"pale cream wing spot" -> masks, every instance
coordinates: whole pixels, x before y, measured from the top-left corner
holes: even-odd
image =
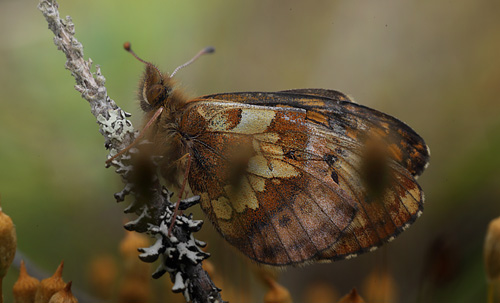
[[[283,150],[282,147],[278,146],[275,144],[280,138],[279,134],[275,133],[261,133],[263,134],[258,134],[254,135],[252,143],[253,147],[254,150],[257,155],[261,155],[271,149],[275,149],[275,153],[279,155],[279,154],[283,154]],[[265,148],[266,146],[267,150],[262,150],[262,144],[265,143]]]
[[[272,159],[269,161],[261,155],[257,155],[249,159],[248,167],[247,171],[252,174],[266,178],[284,178],[298,176],[300,175],[300,172],[293,166],[285,162],[280,160]]]
[[[265,132],[267,133],[255,134],[254,137],[255,139],[262,142],[275,143],[280,139],[280,135],[276,133],[270,132]]]
[[[275,111],[256,109],[248,108],[244,108],[241,112],[241,117],[240,121],[237,126],[228,131],[241,134],[250,134],[263,133],[271,123],[276,115]]]
[[[273,111],[256,107],[249,107],[241,109],[241,115],[240,120],[236,126],[232,127],[233,123],[229,123],[229,117],[230,113],[225,110],[227,108],[228,104],[221,103],[225,105],[218,109],[212,104],[209,106],[198,106],[197,110],[200,115],[208,121],[207,129],[211,131],[216,131],[229,132],[243,134],[256,134],[263,133],[272,122],[275,117],[276,113]]]
[[[281,146],[274,144],[267,143],[265,142],[261,142],[260,144],[260,148],[261,152],[268,156],[271,156],[276,159],[283,159],[284,157],[283,149]]]
[[[224,187],[224,189],[234,210],[240,214],[248,208],[252,209],[256,209],[260,206],[257,198],[251,186],[245,177],[240,182],[236,187],[233,185],[228,185]]]
[[[252,188],[257,191],[259,192],[263,192],[265,189],[265,179],[261,177],[250,174],[248,175],[248,179]]]
[[[267,161],[262,155],[257,155],[249,159],[247,171],[252,174],[266,178],[271,178],[272,174],[269,169]]]
[[[254,135],[253,140],[253,146],[256,153],[260,155],[264,154],[270,156],[272,156],[279,159],[283,159],[283,149],[281,145],[275,144],[280,140],[280,135],[276,133],[263,133]]]
[[[275,159],[272,159],[269,161],[272,168],[272,174],[273,174],[275,178],[288,178],[295,177],[301,175],[301,172],[292,165],[284,161],[279,160]]]
[[[232,215],[232,211],[233,211],[228,199],[222,196],[217,199],[211,200],[212,208],[213,209],[215,214],[218,219],[224,219],[228,220],[231,219]]]
[[[209,105],[207,104],[197,104],[196,107],[196,111],[207,121],[213,118],[218,113],[225,111],[225,106],[224,108],[225,103],[219,102],[214,102]],[[215,105],[218,104],[222,106],[212,106]]]
[[[231,125],[228,121],[228,113],[224,111],[223,112],[219,112],[210,118],[209,123],[207,126],[209,130],[214,131],[227,131],[229,126]]]

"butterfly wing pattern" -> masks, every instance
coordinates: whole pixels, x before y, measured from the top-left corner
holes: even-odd
[[[343,259],[371,250],[392,239],[409,225],[421,214],[423,207],[423,193],[415,178],[422,173],[429,159],[429,151],[422,138],[404,123],[388,115],[352,102],[347,96],[333,90],[313,89],[303,89],[269,93],[227,93],[205,96],[189,101],[179,122],[179,131],[186,140],[192,159],[188,179],[192,192],[200,196],[202,208],[222,236],[250,258],[261,263],[280,266],[301,264],[305,262]]]

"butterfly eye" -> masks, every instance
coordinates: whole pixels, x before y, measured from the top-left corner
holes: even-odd
[[[154,107],[158,105],[162,105],[167,98],[169,93],[169,91],[164,85],[158,84],[154,84],[156,85],[153,85],[147,90],[146,95],[146,99],[148,103]]]

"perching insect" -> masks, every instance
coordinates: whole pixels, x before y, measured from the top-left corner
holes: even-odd
[[[170,76],[137,56],[126,42],[125,48],[146,65],[139,95],[141,107],[146,114],[148,136],[165,160],[162,170],[165,178],[172,180],[184,175],[193,193],[201,197],[201,207],[217,230],[227,241],[253,260],[266,264],[283,266],[311,261],[344,259],[371,250],[392,239],[416,220],[423,210],[423,193],[416,180],[428,164],[429,151],[423,139],[407,125],[393,117],[373,109],[354,103],[345,95],[337,91],[322,89],[298,89],[275,92],[249,92],[223,93],[188,99],[174,86],[172,76],[181,68],[214,49],[205,49],[186,64],[179,67]],[[124,153],[125,149],[109,161]]]

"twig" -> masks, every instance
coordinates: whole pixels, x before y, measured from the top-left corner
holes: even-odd
[[[168,271],[174,284],[173,291],[183,292],[187,301],[198,302],[223,302],[220,296],[219,289],[215,286],[201,266],[201,261],[209,256],[198,248],[205,244],[195,239],[192,234],[201,228],[202,221],[194,221],[191,216],[178,216],[171,236],[168,236],[168,227],[172,218],[172,205],[170,201],[170,193],[161,185],[158,177],[155,173],[150,176],[150,186],[146,202],[133,180],[133,173],[135,169],[130,156],[123,156],[112,162],[125,184],[124,189],[115,195],[116,200],[120,202],[129,194],[134,196],[134,201],[124,211],[129,213],[133,212],[140,215],[138,219],[125,225],[125,228],[139,232],[148,232],[156,237],[157,241],[152,247],[141,249],[140,259],[150,263],[161,257],[161,264],[153,276],[157,278]],[[110,150],[110,157],[126,147],[134,141],[136,134],[131,122],[127,119],[130,115],[122,110],[107,94],[104,77],[101,73],[100,67],[96,66],[95,77],[91,71],[92,59],[85,61],[83,55],[83,46],[74,38],[75,30],[71,19],[68,15],[64,20],[59,17],[58,6],[56,0],[40,0],[38,7],[46,18],[50,30],[55,34],[54,43],[67,57],[66,66],[76,81],[75,89],[80,92],[83,98],[89,102],[92,114],[96,117],[100,133],[104,136],[106,148]],[[199,197],[193,197],[181,201],[181,208],[185,209],[199,201]],[[133,147],[128,154],[132,154],[138,151]]]

